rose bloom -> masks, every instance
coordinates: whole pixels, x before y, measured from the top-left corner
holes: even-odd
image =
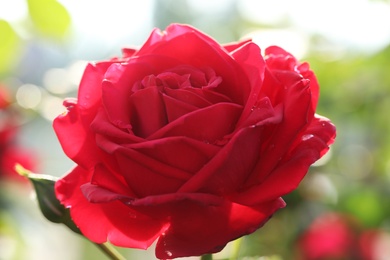
[[[268,47],[263,58],[258,46],[249,40],[223,45],[190,26],[173,24],[164,31],[155,29],[140,49],[123,49],[123,57],[87,65],[81,81],[77,99],[68,99],[63,102],[68,111],[55,119],[54,128],[64,151],[78,165],[56,183],[56,195],[63,205],[70,208],[72,218],[85,236],[97,243],[108,241],[117,246],[147,249],[157,238],[156,253],[157,258],[172,258],[218,252],[230,241],[257,230],[280,208],[285,206],[282,196],[295,189],[305,175],[310,165],[326,153],[335,136],[335,128],[328,119],[315,115],[319,89],[315,76],[306,63],[300,63],[289,53],[278,47]]]

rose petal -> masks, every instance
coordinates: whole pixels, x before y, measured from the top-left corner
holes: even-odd
[[[153,195],[162,194],[175,192],[183,183],[186,180],[192,175],[189,173],[163,163],[132,149],[119,148],[114,154],[118,164],[119,170],[125,179],[128,185],[138,198]]]
[[[290,192],[296,188],[307,172],[310,165],[320,158],[329,149],[329,145],[334,142],[335,134],[335,127],[326,118],[315,118],[308,129],[306,130],[301,138],[301,142],[292,150],[284,160],[280,162],[276,168],[259,184],[231,197],[234,201],[248,205],[253,205],[274,199]]]
[[[98,109],[100,103],[101,93],[101,86],[105,71],[113,62],[102,62],[100,63],[87,65],[80,84],[78,102],[74,99],[68,99],[64,101],[64,104],[67,108],[67,112],[59,116],[54,120],[53,125],[54,129],[63,149],[67,156],[80,165],[87,168],[93,166],[97,156],[95,152],[96,148],[94,144],[94,135],[89,127]]]
[[[91,129],[97,134],[96,141],[97,145],[104,150],[109,153],[112,151],[103,143],[107,139],[111,140],[108,142],[114,142],[120,144],[126,144],[130,143],[141,142],[145,139],[134,135],[131,128],[123,129],[119,128],[111,123],[108,118],[104,109],[102,107],[98,112],[94,120],[91,125]]]
[[[91,168],[98,161],[97,148],[94,142],[94,135],[87,125],[87,122],[83,122],[81,115],[82,113],[76,101],[67,99],[64,103],[67,107],[68,111],[64,114],[59,116],[53,121],[53,125],[55,132],[66,155],[76,163],[86,168]]]
[[[134,199],[134,197],[124,196],[126,195],[119,194],[110,190],[103,188],[98,185],[93,184],[89,183],[87,183],[80,186],[81,189],[83,194],[87,200],[91,203],[106,203],[124,199],[127,200]]]
[[[222,82],[217,88],[219,92],[229,97],[236,103],[243,104],[250,92],[250,87],[245,76],[241,68],[224,49],[216,41],[191,27],[185,26],[171,25],[163,33],[157,30],[154,31],[148,40],[139,51],[137,55],[151,54],[156,55],[162,55],[179,60],[181,64],[190,64],[195,67],[201,68],[208,67],[215,69],[216,75],[222,77]]]
[[[71,217],[84,235],[93,242],[98,243],[103,243],[108,240],[113,244],[118,246],[147,249],[170,225],[159,220],[153,219],[138,212],[133,210],[122,203],[118,201],[97,204],[89,202],[84,196],[81,191],[80,186],[86,183],[92,174],[77,166],[68,175],[56,182],[55,187],[57,197],[63,205],[70,208]]]
[[[105,165],[101,163],[96,165],[93,174],[91,178],[91,185],[97,185],[107,190],[112,191],[123,196],[135,198],[137,196],[131,190],[122,174],[118,172],[113,169],[108,169]]]
[[[261,88],[260,97],[267,97],[272,102],[273,106],[277,106],[279,104],[283,104],[284,100],[286,96],[286,92],[287,86],[285,85],[276,78],[272,71],[268,68],[266,68],[264,72],[264,77],[263,84]]]
[[[144,89],[139,90],[132,95],[130,97],[128,102],[130,103],[130,112],[129,114],[132,127],[134,133],[138,136],[145,138],[149,136],[157,131],[168,123],[167,113],[166,115],[165,106],[161,94],[157,88],[158,87],[149,87]]]
[[[305,62],[305,63],[300,64],[297,68],[304,78],[310,80],[310,86],[312,94],[312,104],[313,110],[315,110],[317,106],[319,95],[319,84],[317,79],[315,75],[312,70],[310,70],[309,64]]]
[[[277,210],[285,205],[282,200],[278,199],[277,200],[261,205],[254,207],[248,207],[226,201],[222,204],[217,206],[205,206],[197,202],[193,203],[186,201],[179,203],[175,203],[172,207],[171,225],[169,229],[160,236],[156,248],[156,257],[160,259],[170,259],[183,256],[200,255],[218,252],[230,241],[242,236],[253,232],[263,225],[271,216]]]
[[[222,45],[224,49],[228,52],[232,52],[244,45],[247,44],[247,43],[252,41],[252,39],[246,39],[248,40],[243,40],[238,42],[234,42],[226,44],[224,44]]]
[[[233,191],[241,186],[251,173],[253,168],[259,157],[260,146],[262,139],[261,137],[262,127],[252,127],[250,128],[243,128],[237,132],[225,146],[201,169],[179,189],[179,192],[195,192],[200,190],[208,192],[223,194]],[[274,118],[278,121],[277,117]]]
[[[184,115],[194,111],[198,108],[192,105],[170,97],[166,95],[162,96],[165,106],[166,116],[168,120],[167,120],[169,123],[175,120]]]
[[[213,157],[220,149],[220,147],[185,137],[178,136],[180,137],[171,137],[149,141],[132,145],[128,145],[125,147],[133,149],[147,156],[155,159],[163,163],[190,173],[195,173]]]
[[[123,48],[122,51],[122,55],[124,59],[132,57],[138,50],[139,49],[129,48]]]
[[[167,125],[148,137],[148,139],[157,139],[170,136],[184,136],[209,143],[213,143],[219,139],[232,132],[239,117],[242,109],[240,105],[229,103],[220,103],[212,106],[197,110],[181,117]]]
[[[276,70],[291,71],[296,71],[296,67],[298,64],[298,62],[295,57],[288,52],[281,48],[277,46],[271,46],[265,49],[265,57],[266,63],[269,68],[273,70],[276,69]]]
[[[197,93],[193,91],[190,90],[192,89],[173,89],[168,88],[164,89],[165,94],[170,97],[181,101],[185,103],[190,104],[198,108],[202,108],[213,104],[218,102],[211,102],[206,99],[202,96],[202,92],[200,91]]]
[[[264,60],[261,55],[260,49],[255,43],[249,42],[232,52],[232,55],[239,64],[243,68],[246,75],[249,80],[249,83],[251,87],[251,91],[242,114],[241,119],[245,119],[251,112],[251,111],[260,97],[261,86],[263,81],[265,68],[265,64]]]
[[[101,93],[101,88],[104,77],[106,71],[111,65],[116,62],[108,61],[106,62],[101,62],[94,64],[88,64],[85,70],[83,75],[79,86],[78,97],[78,103],[81,110],[85,111],[85,113],[93,115],[97,108],[100,104],[102,92]]]
[[[198,89],[200,88],[187,88],[186,90],[194,93],[197,95],[204,97],[207,101],[213,104],[225,102],[233,103],[232,99],[225,95],[217,92],[212,89],[208,88]]]
[[[278,123],[282,122],[283,114],[281,110],[281,105],[277,106],[275,109],[273,108],[270,100],[266,96],[254,104],[246,118],[242,115],[239,122],[236,127],[238,129],[245,127],[253,126],[257,126],[272,123]]]
[[[270,129],[272,136],[268,137],[266,143],[263,143],[264,150],[262,151],[262,155],[248,183],[249,184],[257,184],[263,180],[276,166],[278,162],[288,150],[295,140],[308,124],[308,120],[311,120],[311,95],[309,85],[303,80],[297,82],[286,90],[286,99],[283,104],[284,105],[283,118],[282,123],[275,128]]]
[[[281,118],[281,112],[275,112],[268,102],[264,102],[264,106],[260,106],[247,121],[244,125],[240,126],[239,130],[232,135],[228,143],[195,175],[180,188],[180,192],[194,192],[198,190],[203,190],[213,192],[217,192],[221,194],[229,192],[240,187],[251,173],[254,165],[258,160],[260,155],[261,142],[263,142],[262,135],[263,128],[259,127],[269,124],[274,124],[280,122]]]
[[[194,189],[197,185],[199,190],[219,194],[226,194],[241,188],[250,174],[258,159],[261,141],[262,128],[245,128],[238,132],[234,137],[224,148],[213,160],[206,164],[204,170],[200,171],[191,179],[187,183],[181,187],[181,190],[191,189],[189,190],[194,191]],[[214,171],[209,173],[210,176],[204,180],[206,168],[214,169]]]
[[[146,76],[157,74],[167,69],[179,65],[179,61],[176,60],[169,57],[165,57],[160,55],[148,55],[146,56],[130,58],[127,63],[122,63],[114,64],[108,68],[102,86],[102,95],[103,105],[111,122],[120,128],[125,128],[123,129],[131,128],[130,121],[130,105],[129,98],[133,93],[133,86]]]
[[[201,37],[203,41],[207,42],[209,46],[216,48],[220,48],[220,45],[213,39],[202,32],[193,27],[188,25],[178,24],[171,24],[165,29],[167,30],[162,31],[158,28],[154,29],[149,37],[138,52],[137,55],[142,55],[149,52],[155,48],[165,44],[170,41],[178,37],[182,37],[184,35],[193,34],[197,34]]]

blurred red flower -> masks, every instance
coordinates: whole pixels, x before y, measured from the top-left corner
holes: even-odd
[[[332,212],[321,215],[312,222],[299,239],[297,245],[299,253],[298,259],[303,260],[385,260],[390,254],[390,234],[378,229],[365,229],[353,216]]]
[[[31,170],[36,170],[37,166],[37,158],[36,153],[29,149],[22,147],[18,142],[18,137],[20,125],[20,115],[16,108],[11,106],[11,99],[10,94],[4,85],[0,85],[0,178],[3,180],[8,180],[27,181],[26,178],[19,175],[14,168],[16,164],[20,164],[25,168]]]

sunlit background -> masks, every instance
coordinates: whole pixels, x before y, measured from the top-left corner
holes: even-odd
[[[247,259],[324,259],[327,251],[337,252],[325,259],[366,259],[381,260],[390,259],[390,21],[390,1],[368,0],[150,0],[135,1],[123,0],[98,1],[87,0],[0,0],[0,89],[6,89],[7,105],[0,114],[0,121],[9,117],[7,113],[17,114],[18,134],[12,142],[32,152],[28,159],[34,158],[33,168],[40,173],[61,176],[74,164],[64,155],[52,129],[51,123],[54,117],[63,112],[62,101],[64,97],[75,97],[79,81],[87,61],[101,60],[120,55],[122,47],[141,45],[154,27],[163,29],[172,22],[191,24],[223,43],[250,37],[262,48],[276,44],[288,50],[301,60],[309,61],[320,82],[321,92],[318,113],[327,116],[336,124],[338,131],[337,140],[330,153],[313,166],[298,190],[285,197],[288,206],[276,214],[264,227],[253,234],[231,244],[215,258],[224,260],[233,255]],[[39,259],[105,259],[99,250],[83,238],[73,234],[64,227],[46,221],[39,211],[29,184],[19,179],[2,177],[0,183],[0,260]],[[147,251],[120,249],[129,259],[154,259],[153,248]],[[328,242],[339,240],[340,244],[331,246]],[[0,92],[0,108],[2,103],[2,97]],[[1,121],[0,130],[5,127]]]

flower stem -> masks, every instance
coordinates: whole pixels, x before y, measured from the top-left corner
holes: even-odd
[[[212,260],[213,259],[213,255],[211,254],[206,254],[201,256],[201,260]]]
[[[104,243],[100,244],[96,243],[94,244],[101,249],[109,258],[111,260],[126,260],[113,246],[108,243]]]
[[[228,259],[238,259],[238,257],[240,249],[242,243],[243,237],[242,237],[238,239],[236,239],[236,240],[232,242],[233,248],[231,257]]]

